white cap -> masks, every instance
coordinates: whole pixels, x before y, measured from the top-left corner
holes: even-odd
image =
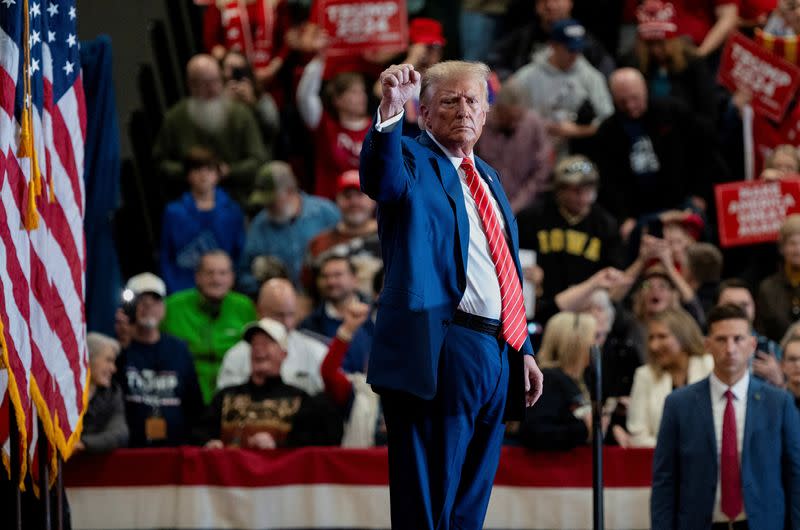
[[[126,285],[126,289],[131,291],[136,296],[146,293],[149,293],[157,295],[163,298],[166,294],[166,287],[164,282],[157,276],[148,272],[141,273],[130,278]]]
[[[287,350],[288,333],[286,327],[281,323],[275,320],[268,318],[263,318],[258,321],[246,325],[243,332],[243,339],[249,343],[251,340],[255,331],[259,330],[265,333],[280,346],[283,351]]]

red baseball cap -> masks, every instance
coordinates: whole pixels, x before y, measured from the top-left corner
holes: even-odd
[[[349,170],[344,172],[338,177],[336,191],[337,194],[349,189],[360,189],[360,180],[359,171],[354,169],[355,170]]]
[[[416,18],[411,21],[409,28],[409,39],[412,44],[422,44],[443,46],[446,42],[444,37],[441,23],[436,20],[429,18]]]
[[[636,14],[638,24],[637,29],[638,37],[644,41],[669,39],[677,36],[676,11],[672,3],[658,0],[646,0],[637,10]]]

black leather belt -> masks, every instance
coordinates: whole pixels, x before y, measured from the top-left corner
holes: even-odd
[[[484,317],[467,313],[457,309],[453,319],[453,323],[473,330],[478,332],[487,334],[497,338],[501,331],[502,327],[499,320]]]
[[[749,530],[749,526],[747,520],[731,522],[722,522],[712,523],[711,530]]]

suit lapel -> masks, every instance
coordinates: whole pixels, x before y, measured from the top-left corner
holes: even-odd
[[[424,131],[417,139],[419,143],[431,150],[436,155],[432,160],[438,177],[448,197],[456,218],[456,222],[460,246],[462,270],[466,275],[466,267],[468,259],[469,239],[469,221],[466,210],[465,202],[459,176],[449,159],[430,138]]]
[[[489,186],[502,214],[511,239],[512,246],[512,250],[518,248],[518,235],[514,229],[512,224],[515,220],[505,193],[500,183],[496,172],[487,164],[482,160],[476,156],[475,159],[477,168],[479,173]],[[517,254],[512,252],[515,256]]]
[[[746,459],[746,455],[750,454],[750,447],[752,440],[753,432],[757,430],[756,427],[760,419],[768,417],[768,411],[763,410],[764,403],[762,393],[762,383],[751,375],[748,387],[743,441],[741,458],[742,462],[742,480],[745,475],[744,470]]]
[[[716,478],[717,472],[717,444],[711,398],[710,386],[710,382],[708,377],[699,383],[695,388],[695,395],[697,407],[696,410],[697,425],[700,426],[700,431],[704,433],[704,441],[713,457],[711,460],[714,472],[713,474]]]

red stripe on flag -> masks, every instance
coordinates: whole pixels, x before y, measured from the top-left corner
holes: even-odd
[[[28,284],[17,256],[17,249],[9,229],[7,213],[0,203],[0,243],[4,246],[6,257],[6,266],[5,271],[12,280],[12,298],[23,319],[28,323],[30,316],[30,309]],[[6,306],[4,282],[0,281],[0,319],[2,319],[4,337],[8,351],[9,363],[9,369],[14,375],[19,392],[21,405],[26,414],[31,409],[28,394],[28,374],[23,364],[14,338],[11,334],[11,328],[9,318],[9,312]],[[2,186],[4,176],[0,174],[0,188]],[[17,164],[9,164],[9,170]],[[9,171],[9,177],[13,174]]]
[[[77,403],[83,404],[83,389],[80,379],[80,359],[78,341],[72,331],[72,327],[59,292],[48,279],[44,265],[32,244],[31,246],[31,273],[32,291],[42,308],[46,319],[50,327],[59,339],[69,366],[73,368],[73,379]],[[62,397],[60,392],[56,392],[57,396]],[[61,428],[70,427],[68,423]],[[66,416],[62,419],[67,420]]]
[[[41,393],[41,397],[45,403],[47,413],[44,420],[49,423],[48,428],[54,426],[55,417],[66,418],[66,404],[61,393],[58,390],[52,375],[48,369],[44,358],[41,351],[36,343],[32,341],[32,373],[37,386]]]
[[[16,90],[16,86],[13,79],[4,68],[0,68],[0,94],[3,96],[0,99],[0,105],[5,112],[11,117],[14,118],[14,111]]]
[[[68,222],[61,203],[57,201],[53,203],[43,200],[40,210],[40,213],[52,235],[62,252],[67,263],[77,296],[82,299],[83,287],[83,275],[82,271],[83,265]]]
[[[83,96],[84,90],[82,83],[82,75],[79,75],[73,85],[73,90],[75,94],[75,98],[77,103],[77,116],[84,142],[86,138],[87,118],[85,100]]]
[[[73,191],[73,199],[78,206],[79,211],[83,216],[82,202],[81,198],[82,196],[73,148],[68,131],[59,107],[57,105],[52,109],[51,118],[53,126],[53,141],[56,152],[67,174]]]
[[[23,206],[26,206],[26,202],[28,190],[27,182],[20,166],[13,151],[13,145],[5,158],[6,163],[5,166],[8,173],[8,181],[12,196],[19,212],[22,216],[24,211]],[[21,226],[16,228],[21,228]]]
[[[0,397],[0,450],[2,450],[2,446],[9,436],[10,419],[9,415],[10,403],[10,399],[8,399],[5,391]]]
[[[29,284],[16,257],[16,250],[10,233],[8,217],[4,209],[0,207],[0,238],[8,249],[10,244],[15,251],[8,255],[13,257],[9,262],[7,268],[11,278],[16,280],[13,284],[14,296],[17,306],[25,321],[31,323],[31,311],[29,294],[33,293],[45,313],[45,317],[53,330],[61,340],[66,355],[70,345],[75,353],[69,358],[71,364],[74,359],[77,367],[77,344],[70,327],[65,337],[63,326],[55,327],[47,310],[47,300],[60,302],[60,297],[53,295],[45,275],[43,282],[35,275],[44,271],[38,256],[31,246],[31,276],[33,284]],[[31,369],[50,415],[50,420],[54,419],[53,412],[57,412],[66,419],[66,407],[61,393],[55,391],[55,385],[46,363],[37,343],[31,338]],[[8,157],[8,181],[11,189],[27,188],[22,172],[15,158]],[[19,212],[24,193],[21,197],[13,193],[16,205]],[[80,384],[76,384],[80,389],[77,394],[82,400],[83,390]],[[61,318],[67,318],[62,305]],[[26,409],[29,410],[28,398],[26,393]],[[66,337],[72,337],[71,344]],[[3,315],[7,314],[3,305]],[[36,264],[41,270],[34,268]]]

